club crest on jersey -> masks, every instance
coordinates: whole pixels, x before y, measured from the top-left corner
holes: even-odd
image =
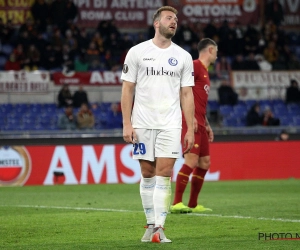
[[[176,66],[178,63],[177,59],[176,59],[172,57],[168,59],[168,63],[172,66]]]
[[[124,64],[123,67],[123,73],[127,74],[126,73],[128,72],[128,68],[129,69],[127,64]]]

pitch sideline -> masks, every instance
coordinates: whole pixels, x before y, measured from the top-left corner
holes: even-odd
[[[97,208],[81,207],[70,207],[50,206],[45,206],[25,205],[0,205],[2,207],[12,207],[31,208],[52,209],[73,210],[84,210],[97,211],[118,212],[128,212],[126,213],[135,212],[143,212],[141,211],[124,210],[116,209]],[[259,218],[248,216],[231,215],[211,214],[195,214],[191,213],[185,215],[190,216],[194,216],[213,217],[222,218],[243,219],[250,219],[259,220],[272,221],[287,222],[300,223],[300,220],[292,219],[275,218],[271,218],[259,217]]]

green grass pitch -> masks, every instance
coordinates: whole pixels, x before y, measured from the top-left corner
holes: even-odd
[[[259,233],[292,233],[293,237],[300,234],[300,180],[290,180],[258,181],[206,182],[200,195],[199,203],[214,210],[200,214],[168,214],[165,226],[165,234],[174,242],[169,244],[141,243],[140,239],[144,232],[145,217],[142,211],[138,185],[106,185],[48,186],[5,187],[0,187],[0,250],[30,250],[59,249],[63,250],[122,249],[178,249],[183,250],[230,249],[300,249],[300,240],[267,240],[258,238]],[[187,203],[188,195],[187,191],[183,199]],[[174,183],[172,188],[174,192]]]

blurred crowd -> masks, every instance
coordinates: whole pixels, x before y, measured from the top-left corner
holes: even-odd
[[[44,0],[36,0],[31,9],[32,17],[27,18],[25,23],[17,28],[13,26],[10,19],[5,24],[0,17],[0,33],[1,45],[10,45],[12,49],[3,68],[7,70],[18,70],[22,69],[31,70],[41,69],[50,70],[80,71],[109,70],[119,70],[129,49],[134,45],[153,37],[154,31],[152,26],[140,33],[121,33],[113,20],[107,21],[100,21],[96,29],[88,29],[78,26],[74,21],[78,14],[78,9],[72,0],[55,0],[49,4]],[[300,68],[299,56],[293,51],[295,47],[291,39],[292,35],[284,30],[281,25],[283,18],[282,8],[279,2],[275,0],[266,6],[265,21],[261,27],[255,27],[250,24],[243,27],[239,22],[229,23],[225,19],[221,24],[217,24],[212,20],[207,24],[181,22],[173,41],[188,51],[194,59],[198,58],[197,44],[200,39],[207,37],[214,39],[218,43],[219,58],[214,66],[211,66],[210,71],[212,77],[222,78],[229,70],[296,70]],[[300,42],[300,33],[293,33],[296,37]]]

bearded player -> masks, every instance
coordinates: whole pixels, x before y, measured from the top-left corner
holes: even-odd
[[[208,67],[216,61],[218,48],[216,43],[212,40],[208,38],[204,38],[198,44],[199,59],[193,61],[194,69],[194,77],[195,85],[193,89],[195,108],[194,130],[195,140],[194,145],[190,151],[184,154],[184,163],[177,176],[175,194],[173,205],[170,208],[171,213],[191,213],[189,212],[197,213],[205,211],[212,211],[211,209],[203,207],[202,205],[198,205],[198,196],[202,188],[205,176],[210,166],[209,142],[212,142],[214,138],[213,132],[206,117],[206,109],[210,87],[210,82],[208,72]],[[189,178],[192,173],[191,184],[191,189],[189,201],[187,206],[182,203],[183,194],[189,181]],[[183,113],[182,126],[182,135],[185,135],[187,128]]]

